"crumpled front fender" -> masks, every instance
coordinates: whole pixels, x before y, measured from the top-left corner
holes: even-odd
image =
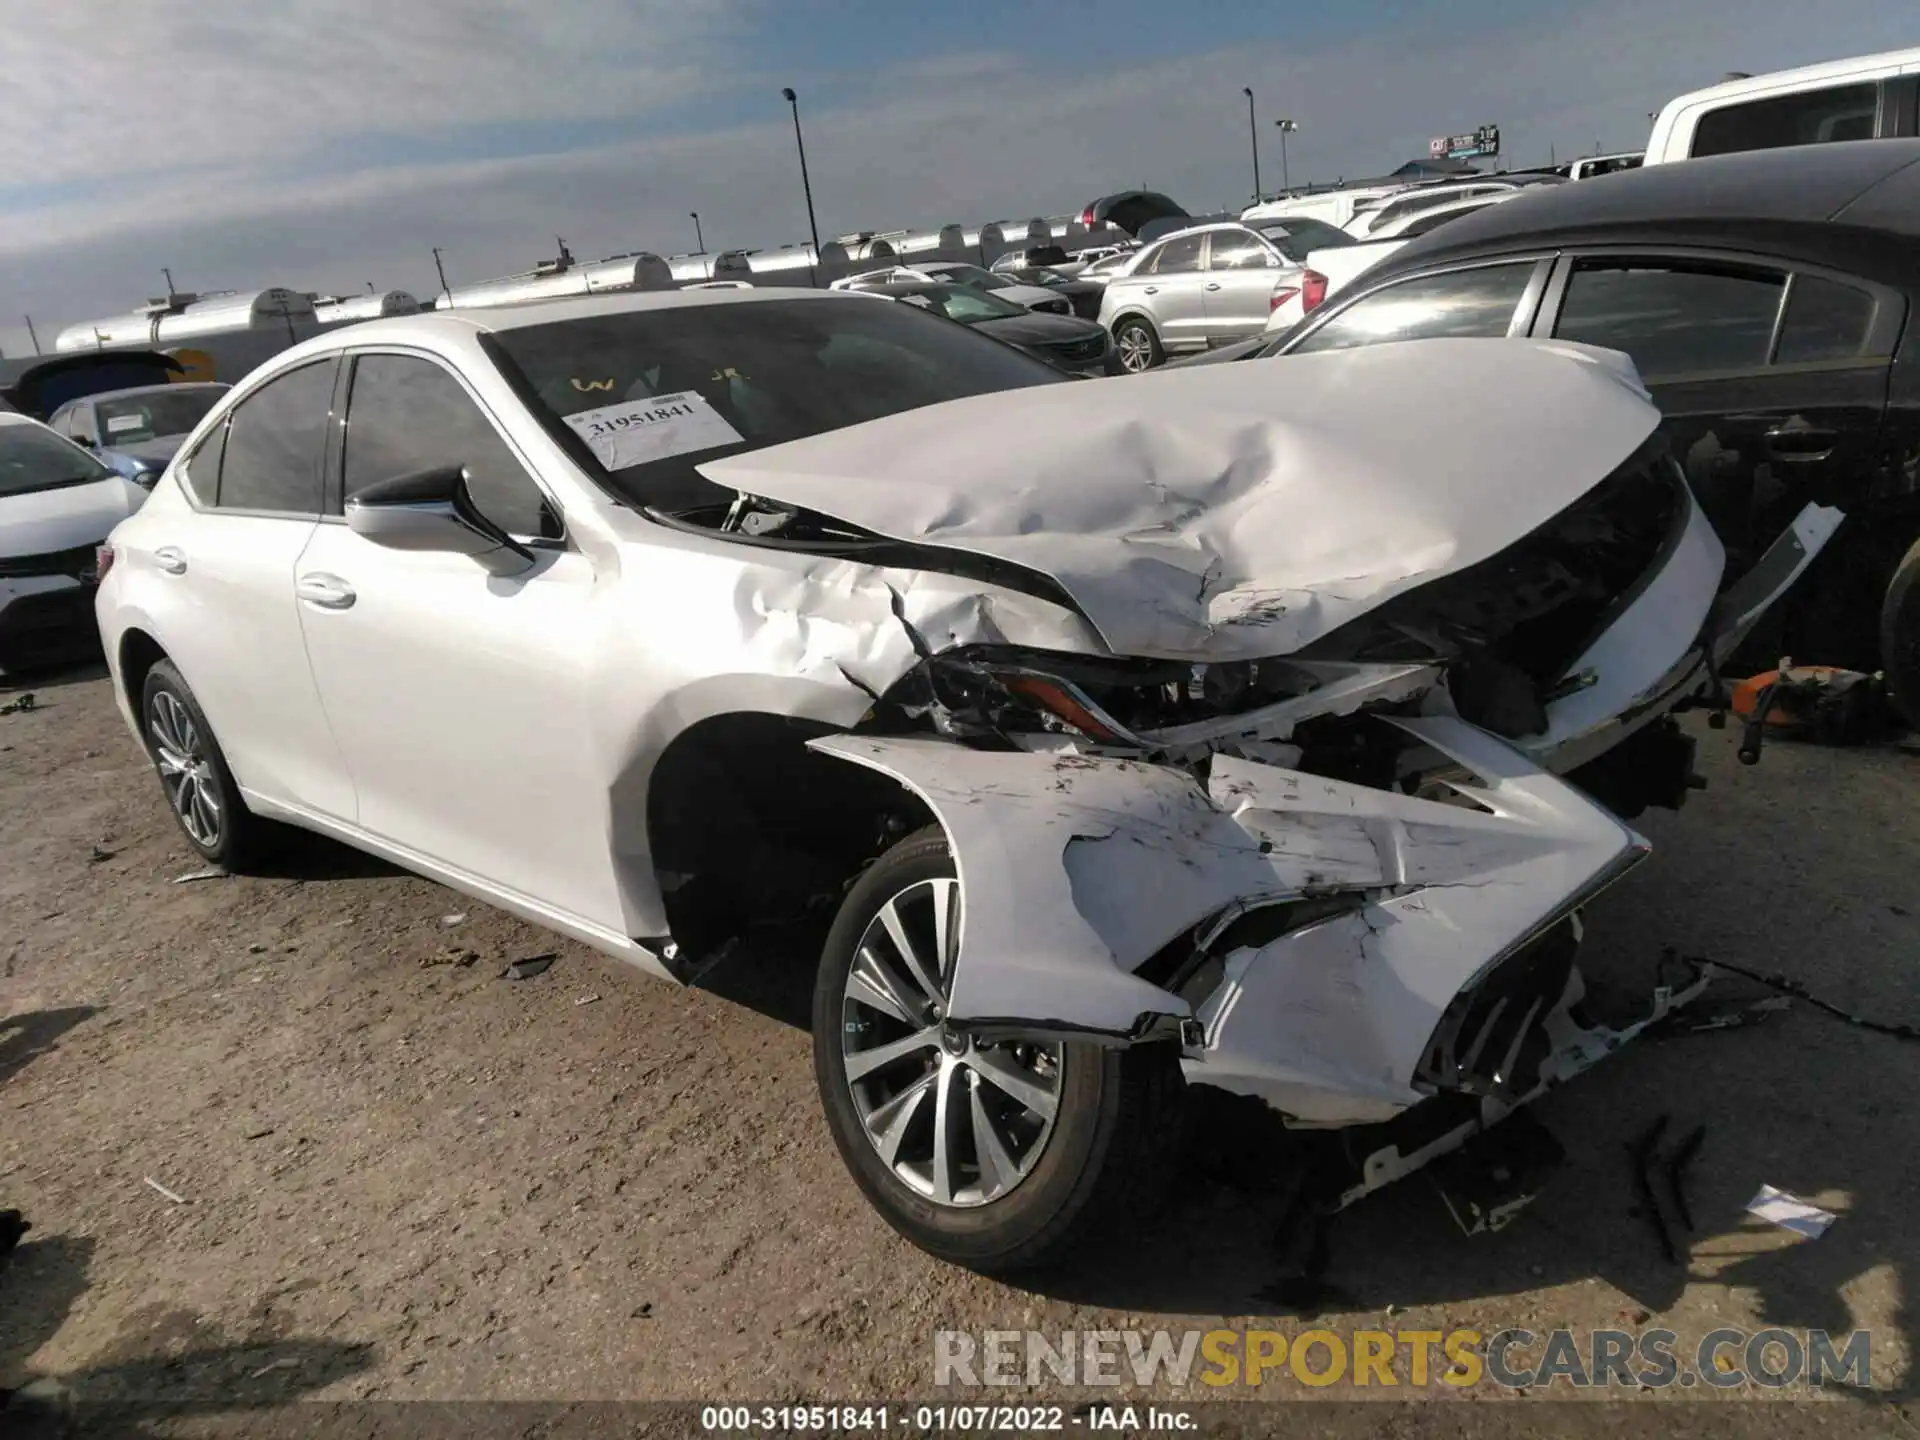
[[[1225,956],[1228,979],[1204,1004],[1205,1049],[1188,1078],[1266,1097],[1299,1114],[1368,1118],[1419,1099],[1409,1085],[1423,1047],[1453,995],[1646,852],[1646,843],[1613,816],[1504,742],[1454,718],[1392,721],[1469,773],[1453,787],[1468,804],[1422,799],[1216,754],[1205,787],[1182,769],[1132,760],[1023,752],[980,752],[930,738],[826,737],[814,748],[886,773],[918,795],[943,825],[956,859],[965,907],[948,1014],[955,1023],[1120,1037],[1141,1035],[1157,1016],[1189,1017],[1189,1003],[1132,973],[1173,939],[1233,910],[1344,891],[1364,902],[1353,912]]]

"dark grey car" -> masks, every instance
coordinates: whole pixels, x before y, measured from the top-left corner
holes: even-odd
[[[926,308],[1025,351],[1071,373],[1094,377],[1118,372],[1105,331],[1096,323],[1069,316],[1037,313],[1001,299],[998,295],[968,286],[912,282],[873,287],[866,291]]]

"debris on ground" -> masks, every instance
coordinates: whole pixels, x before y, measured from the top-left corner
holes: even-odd
[[[268,946],[263,943],[256,942],[248,945],[248,953],[256,955],[266,953]]]
[[[244,1140],[251,1141],[269,1137],[275,1133],[274,1127],[269,1126],[250,1131],[243,1135]]]
[[[1745,1208],[1748,1212],[1779,1226],[1812,1239],[1821,1237],[1838,1217],[1834,1214],[1770,1185],[1764,1184]]]
[[[480,956],[477,950],[459,946],[448,946],[434,954],[423,957],[419,963],[422,968],[432,968],[445,966],[456,966],[462,968],[469,968],[476,964]]]
[[[1436,1160],[1427,1172],[1454,1221],[1466,1236],[1496,1232],[1506,1227],[1538,1194],[1565,1159],[1565,1151],[1549,1130],[1529,1113],[1522,1110],[1508,1117],[1498,1127],[1482,1132],[1461,1148]]]
[[[1678,1261],[1671,1220],[1663,1207],[1654,1183],[1656,1172],[1664,1170],[1673,1157],[1673,1152],[1663,1159],[1657,1152],[1671,1117],[1663,1113],[1655,1119],[1644,1132],[1628,1146],[1640,1206],[1653,1228],[1664,1259],[1670,1264]]]
[[[575,1008],[596,1003],[602,998],[597,994],[588,994],[578,998],[574,1002]]]
[[[203,869],[188,872],[174,878],[170,883],[177,885],[222,878],[229,878],[229,872],[220,867],[208,867]]]
[[[3,1257],[14,1249],[26,1232],[32,1228],[31,1223],[25,1220],[22,1212],[17,1209],[0,1210],[0,1257]]]
[[[97,864],[111,859],[118,853],[116,850],[108,849],[96,843],[90,848],[89,863]]]
[[[456,912],[443,915],[441,919],[441,925],[450,928],[464,923],[468,917],[465,912]]]
[[[1833,746],[1861,745],[1887,736],[1897,725],[1883,676],[1827,666],[1795,666],[1787,659],[1779,667],[1735,684],[1731,696],[1733,713],[1755,731],[1764,730],[1769,736]],[[1758,750],[1757,732],[1751,743]]]
[[[249,1380],[259,1380],[274,1372],[279,1371],[299,1369],[301,1362],[297,1358],[283,1357],[267,1364],[252,1372],[249,1376]]]
[[[1722,1010],[1702,1012],[1694,1007],[1676,1011],[1660,1026],[1659,1034],[1696,1034],[1743,1028],[1764,1022],[1773,1016],[1788,1011],[1793,1003],[1790,996],[1777,995],[1754,1001],[1737,1004]]]
[[[143,1177],[145,1184],[166,1199],[176,1205],[184,1205],[188,1203],[184,1197],[162,1185],[151,1177]]]
[[[0,715],[31,711],[37,708],[36,698],[33,692],[23,692],[14,699],[0,705]]]
[[[1797,999],[1853,1026],[1892,1038],[1912,1041],[1920,1040],[1920,1024],[1878,1021],[1858,1015],[1815,995],[1802,983],[1782,974],[1756,971],[1728,961],[1685,956],[1684,963],[1700,967],[1711,973],[1716,971],[1739,976],[1772,990],[1780,995]],[[1662,963],[1681,961],[1675,949],[1669,946],[1663,950]]]
[[[558,958],[556,953],[546,953],[512,962],[503,973],[503,979],[520,980],[534,978],[546,972]]]

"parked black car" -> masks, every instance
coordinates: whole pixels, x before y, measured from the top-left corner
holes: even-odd
[[[1034,312],[1000,298],[997,294],[965,285],[918,282],[908,282],[874,286],[863,293],[883,295],[905,303],[916,304],[1021,349],[1068,372],[1090,377],[1119,373],[1106,332],[1099,324],[1075,317]]]
[[[1741,574],[1809,499],[1840,506],[1849,517],[1839,534],[1742,657],[1884,669],[1907,715],[1920,725],[1920,323],[1920,139],[1886,139],[1754,152],[1654,166],[1536,192],[1458,219],[1397,251],[1286,334],[1206,357],[1222,361],[1434,336],[1525,336],[1583,341],[1628,353],[1663,412],[1671,445],[1729,551],[1728,579]],[[1435,423],[1472,425],[1473,415],[1452,415]]]
[[[993,272],[1014,281],[1055,291],[1069,302],[1074,314],[1085,320],[1097,320],[1106,284],[1101,280],[1082,280],[1045,266],[1009,267]]]

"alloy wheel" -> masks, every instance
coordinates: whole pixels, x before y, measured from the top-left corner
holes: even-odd
[[[1139,325],[1129,325],[1122,329],[1116,339],[1122,368],[1130,373],[1139,373],[1153,367],[1152,337]]]
[[[1058,1107],[1063,1054],[1059,1044],[1008,1042],[983,1045],[945,1023],[960,925],[960,891],[956,879],[938,878],[912,883],[886,901],[862,934],[845,986],[841,1032],[842,1069],[865,1133],[884,1163],[901,1182],[941,1207],[968,1208],[1002,1198],[1028,1176],[1046,1148]]]
[[[222,834],[223,803],[220,786],[204,740],[185,705],[172,693],[164,689],[154,692],[149,711],[149,732],[163,789],[182,826],[196,843],[207,849],[217,848]]]

